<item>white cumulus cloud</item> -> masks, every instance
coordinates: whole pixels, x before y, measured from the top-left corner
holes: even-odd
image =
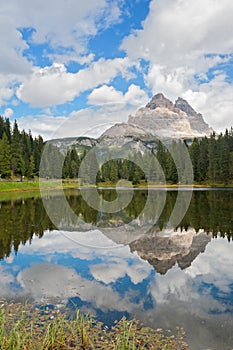
[[[1,49],[0,63],[2,58],[4,65],[0,67],[6,71],[14,71],[21,72],[27,70],[30,66],[28,61],[22,54],[23,50],[27,48],[27,45],[23,39],[19,29],[26,28],[32,30],[31,43],[38,44],[48,43],[52,49],[68,49],[65,53],[65,58],[68,52],[74,60],[86,54],[86,46],[89,38],[97,34],[99,30],[119,21],[121,12],[117,1],[110,2],[106,0],[87,0],[83,1],[71,0],[67,1],[57,0],[55,5],[54,0],[35,0],[31,2],[24,0],[19,1],[14,0],[1,3],[0,25],[1,33],[5,33],[0,37]],[[60,57],[62,63],[62,55]]]
[[[220,2],[213,0],[198,0],[191,2],[188,0],[168,0],[158,1],[152,0],[150,6],[150,12],[143,24],[143,29],[137,30],[132,33],[123,41],[122,48],[125,49],[130,57],[147,59],[153,63],[162,62],[171,67],[178,62],[182,65],[186,62],[190,62],[203,55],[208,54],[226,54],[232,52],[233,42],[232,32],[233,30],[233,3],[229,0],[224,0]]]
[[[119,74],[123,75],[125,77],[130,77],[129,68],[131,64],[127,58],[118,58],[110,60],[101,59],[93,63],[87,68],[80,70],[76,73],[69,73],[64,65],[60,63],[55,63],[51,66],[48,66],[43,68],[35,67],[33,75],[32,75],[21,84],[17,91],[17,97],[21,100],[28,103],[34,107],[47,107],[65,103],[72,100],[82,92],[94,88],[99,85],[104,83],[108,83]]]
[[[208,70],[230,61],[233,53],[233,3],[229,0],[218,2],[214,0],[199,0],[191,2],[187,0],[165,0],[161,1],[151,0],[149,15],[142,24],[142,29],[136,30],[123,40],[121,47],[131,59],[143,59],[149,62],[148,71],[145,72],[145,83],[155,92],[162,91],[169,97],[173,99],[178,96],[190,96],[194,106],[200,104],[200,94],[203,103],[200,111],[206,114],[207,121],[217,130],[230,126],[231,120],[232,103],[229,99],[229,95],[232,91],[232,84],[225,78],[219,83],[206,75]],[[198,82],[197,77],[206,80],[204,86]],[[222,105],[223,109],[218,107]]]
[[[100,87],[93,90],[89,96],[88,99],[89,104],[100,106],[105,106],[110,105],[111,107],[115,106],[118,110],[126,106],[127,104],[136,106],[138,107],[145,104],[148,100],[148,97],[144,91],[138,86],[134,84],[131,84],[125,94],[111,86],[104,85]]]
[[[121,16],[119,1],[95,0],[80,1],[72,0],[67,1],[57,0],[56,4],[51,0],[36,0],[32,2],[12,0],[8,2],[2,2],[0,14],[0,45],[1,49],[0,62],[0,106],[6,103],[13,96],[18,85],[21,85],[16,97],[30,104],[37,107],[64,103],[73,99],[80,91],[73,82],[76,78],[72,75],[66,75],[61,66],[70,61],[75,61],[82,65],[91,64],[95,56],[93,52],[89,52],[87,45],[90,38],[95,36],[100,31],[119,21]],[[31,45],[45,45],[42,56],[51,60],[51,66],[42,68],[37,61],[37,51],[30,50]],[[80,74],[79,81],[85,80],[84,74]],[[107,82],[104,79],[101,83]]]

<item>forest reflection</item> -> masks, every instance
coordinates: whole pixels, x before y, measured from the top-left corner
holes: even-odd
[[[67,200],[74,213],[86,223],[94,225],[101,230],[101,227],[120,227],[130,222],[135,219],[144,223],[152,223],[156,230],[161,230],[169,224],[172,225],[170,218],[177,199],[178,191],[167,191],[165,204],[160,214],[160,200],[164,199],[164,191],[154,190],[148,206],[148,190],[134,191],[132,201],[122,210],[113,214],[106,214],[90,207],[82,197],[78,190],[67,190],[65,193]],[[57,229],[51,221],[47,214],[41,197],[32,197],[30,198],[25,198],[0,201],[0,260],[9,257],[13,249],[17,254],[20,244],[24,245],[32,240],[34,235],[42,239],[44,231]],[[173,229],[179,229],[182,231],[186,231],[191,228],[197,232],[203,230],[212,237],[225,237],[231,241],[233,237],[233,190],[200,190],[193,192],[192,199],[188,209],[181,222],[177,225],[173,225]],[[59,193],[54,194],[50,193],[46,199],[56,213],[66,225],[71,224],[73,219],[64,207]],[[116,198],[116,191],[112,190],[98,190],[100,197],[111,202]],[[144,209],[147,202],[146,211]],[[124,195],[127,196],[127,190]]]

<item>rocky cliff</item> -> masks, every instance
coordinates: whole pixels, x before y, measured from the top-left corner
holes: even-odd
[[[143,136],[147,135],[165,139],[174,138],[189,138],[209,136],[213,131],[204,120],[202,115],[198,113],[183,99],[179,97],[174,104],[161,93],[160,93],[152,97],[151,101],[146,106],[139,109],[134,116],[129,115],[127,123],[116,124],[101,135],[100,140],[125,136]]]
[[[203,116],[199,113],[198,113],[189,105],[187,101],[179,97],[176,101],[175,104],[175,108],[179,109],[187,114],[187,116],[188,116],[191,128],[196,131],[202,133],[200,134],[206,133],[207,137],[208,136],[210,135],[208,134],[213,132],[213,129],[208,127],[210,126],[204,121]]]
[[[146,150],[151,150],[156,149],[156,140],[160,139],[169,143],[171,139],[192,139],[198,137],[210,136],[213,131],[204,120],[202,115],[194,110],[187,101],[179,97],[174,103],[165,97],[162,93],[158,93],[148,102],[146,106],[137,110],[134,116],[130,115],[127,122],[122,123],[118,123],[108,129],[97,139],[87,137],[67,138],[48,141],[65,153],[69,147],[75,147],[81,154],[84,150],[88,150],[96,146],[108,149],[115,148],[121,149],[124,145],[125,152],[132,150],[140,151],[142,154]]]

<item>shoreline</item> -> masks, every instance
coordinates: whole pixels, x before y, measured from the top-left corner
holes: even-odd
[[[61,181],[54,181],[44,182],[44,185],[40,186],[40,182],[38,181],[26,181],[22,182],[12,181],[2,181],[1,179],[0,184],[0,194],[3,193],[11,193],[30,192],[34,192],[32,191],[39,192],[41,189],[46,190],[56,190],[77,188],[79,186],[77,183],[73,182],[64,182],[61,187],[60,182]]]
[[[6,181],[0,180],[0,194],[28,192],[40,192],[40,190],[50,190],[75,189],[80,189],[80,184],[75,180],[63,180],[62,186],[60,180],[54,180],[46,181],[46,180],[41,183],[38,181],[26,181],[22,182],[12,181]],[[98,183],[97,186],[88,184],[85,186],[81,186],[81,188],[88,188],[107,189],[111,189],[120,188],[125,189],[129,188],[134,189],[180,189],[215,189],[233,189],[233,183],[227,185],[221,184],[205,184],[207,183],[190,185],[184,184],[150,184],[148,187],[146,183],[140,183],[136,185],[131,185],[122,183],[120,186],[115,186],[118,184],[107,182],[109,183]]]

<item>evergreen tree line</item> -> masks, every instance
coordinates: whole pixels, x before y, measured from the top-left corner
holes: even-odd
[[[8,118],[4,118],[0,115],[0,178],[5,179],[3,178],[17,177],[21,179],[26,176],[29,179],[39,175],[40,160],[44,145],[44,142],[41,136],[36,137],[38,138],[33,138],[30,131],[28,132],[24,131],[19,131],[18,125],[16,121],[14,123],[12,127],[10,122]]]
[[[194,181],[198,183],[204,182],[217,183],[222,183],[227,184],[233,181],[233,128],[229,129],[231,130],[226,130],[225,134],[220,134],[217,138],[214,132],[210,138],[203,138],[199,140],[195,139],[189,148],[190,156],[192,160],[194,173]]]
[[[96,184],[98,182],[110,182],[115,183],[122,178],[137,184],[141,181],[148,179],[152,182],[159,183],[167,182],[173,184],[180,183],[185,183],[190,176],[190,168],[186,159],[186,155],[183,151],[184,146],[182,141],[173,141],[167,149],[161,141],[157,141],[157,147],[153,152],[147,151],[142,154],[140,152],[129,153],[127,159],[111,159],[111,155],[109,155],[109,160],[101,166],[97,163],[95,153],[91,151],[88,156],[88,161],[85,161],[80,177],[80,166],[88,151],[85,151],[81,154],[74,148],[69,149],[65,157],[60,153],[59,149],[51,144],[47,144],[46,156],[41,159],[44,148],[44,142],[41,136],[33,139],[31,132],[19,131],[16,120],[12,128],[8,118],[4,118],[0,116],[0,170],[1,178],[17,177],[23,177],[32,178],[39,175],[39,170],[42,177],[55,178],[79,178],[82,183]],[[199,183],[220,183],[227,184],[233,182],[233,127],[217,137],[214,132],[210,138],[205,137],[200,139],[194,139],[190,145],[185,144],[190,156],[194,177],[194,182]]]
[[[165,181],[174,185],[179,182],[184,183],[190,175],[190,170],[187,165],[186,156],[183,150],[183,141],[173,141],[167,149],[161,141],[158,141],[157,148],[154,152],[154,156],[152,156],[150,151],[146,152],[142,155],[140,152],[128,155],[128,159],[111,159],[103,164],[98,170],[98,166],[94,151],[91,155],[85,165],[84,177],[80,180],[85,183],[108,182],[116,182],[121,179],[125,179],[131,181],[136,184],[143,180],[150,179],[150,181],[159,183]],[[210,138],[205,137],[200,139],[195,138],[191,144],[185,144],[190,156],[195,183],[217,183],[228,184],[233,181],[233,127],[229,130],[226,130],[225,135],[221,134],[217,137],[214,132]],[[85,155],[79,156],[74,147],[67,152],[63,168],[63,177],[77,178],[79,174],[79,169],[81,162]],[[176,156],[175,162],[172,155]],[[171,153],[168,149],[173,150]]]

